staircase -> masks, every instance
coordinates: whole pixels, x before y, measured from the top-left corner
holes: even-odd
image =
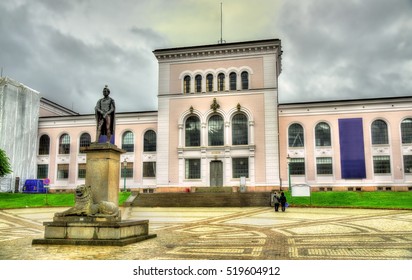
[[[247,207],[270,206],[270,192],[247,192],[243,193],[237,192],[230,193],[222,192],[195,192],[191,193],[138,193],[131,202],[131,200],[127,201],[126,206],[145,207]]]

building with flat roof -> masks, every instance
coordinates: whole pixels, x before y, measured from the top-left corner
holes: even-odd
[[[281,73],[282,42],[277,39],[154,50],[153,54],[159,63],[158,96],[158,110],[147,112],[121,112],[116,114],[115,144],[127,152],[121,156],[121,177],[118,187],[149,192],[182,192],[192,188],[229,187],[236,190],[244,183],[246,191],[269,191],[280,188],[285,189],[294,184],[307,183],[315,190],[392,190],[405,191],[412,190],[412,97],[402,97],[278,104],[278,77]],[[81,148],[89,145],[96,136],[96,123],[94,114],[81,115],[42,97],[40,104],[34,174],[38,178],[48,178],[51,190],[71,190],[85,181],[86,169],[86,155],[81,152]]]

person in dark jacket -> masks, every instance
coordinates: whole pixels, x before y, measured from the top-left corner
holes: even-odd
[[[279,198],[279,199],[281,206],[282,212],[285,212],[286,208],[286,204],[287,200],[285,194],[284,196],[284,192],[281,192],[281,194]]]
[[[278,194],[275,192],[273,197],[274,207],[276,212],[278,212],[280,204],[280,202]]]

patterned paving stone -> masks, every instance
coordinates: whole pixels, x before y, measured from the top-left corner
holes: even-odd
[[[412,212],[395,210],[349,209],[291,208],[284,213],[274,212],[272,208],[262,207],[240,208],[134,208],[122,208],[122,220],[149,219],[151,232],[157,234],[156,238],[121,247],[43,245],[32,245],[31,240],[35,238],[43,238],[44,231],[43,222],[51,220],[55,212],[60,212],[67,208],[52,208],[0,210],[0,259],[5,260],[160,260],[319,260],[395,260],[412,259]]]

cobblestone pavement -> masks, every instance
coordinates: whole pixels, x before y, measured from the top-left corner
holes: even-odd
[[[184,259],[197,260],[380,260],[412,260],[412,211],[396,210],[343,209],[325,208],[288,208],[286,212],[274,212],[272,208],[264,207],[236,208],[151,208],[129,207],[122,209],[122,220],[149,220],[150,233],[156,233],[158,237],[122,247],[110,246],[32,245],[32,239],[44,237],[43,221],[51,221],[54,214],[68,208],[35,208],[0,210],[0,260],[180,260]]]

